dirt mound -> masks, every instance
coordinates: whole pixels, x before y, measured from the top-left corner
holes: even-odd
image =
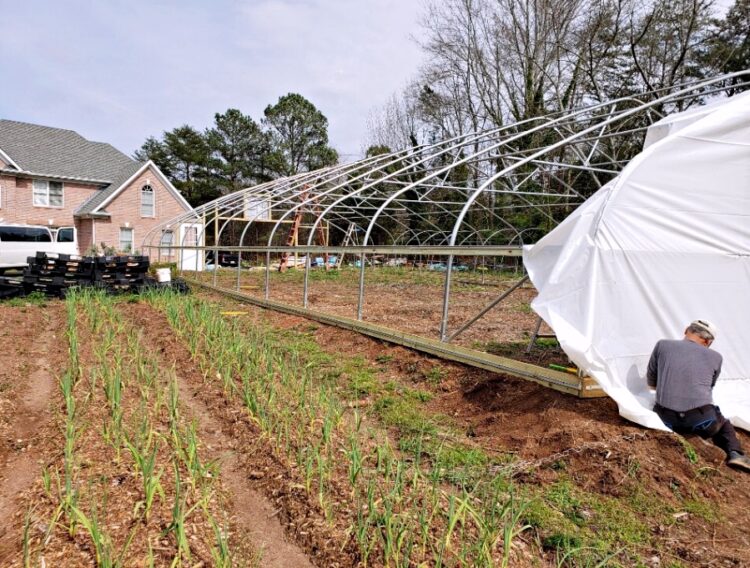
[[[0,528],[0,557],[5,557],[18,546],[17,537],[23,524],[25,511],[20,507],[20,497],[41,473],[43,463],[54,450],[49,443],[51,424],[51,407],[57,376],[65,365],[64,338],[62,334],[64,319],[61,305],[54,303],[46,306],[33,305],[16,307],[0,306],[0,321],[2,325],[3,348],[0,352]]]
[[[466,388],[445,394],[434,402],[433,408],[461,420],[478,444],[500,451],[511,451],[529,466],[522,478],[525,484],[554,484],[563,469],[581,490],[632,502],[636,491],[648,496],[651,503],[659,502],[673,512],[665,517],[676,520],[671,526],[656,522],[650,529],[674,543],[673,554],[682,561],[697,565],[728,565],[744,566],[750,563],[750,541],[746,527],[750,522],[750,476],[734,471],[723,465],[724,452],[693,435],[684,441],[671,433],[649,430],[633,424],[619,416],[616,404],[610,399],[583,400],[563,395],[511,377],[502,377],[489,381],[483,380]],[[750,437],[745,433],[739,432],[743,446],[750,449]]]

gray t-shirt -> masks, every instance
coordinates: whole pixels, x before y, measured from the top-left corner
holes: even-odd
[[[687,339],[681,340],[659,340],[653,351],[648,365],[647,376],[648,385],[657,389],[656,402],[662,407],[681,412],[709,404],[713,404],[712,397],[712,389],[721,372],[722,357],[719,353]]]

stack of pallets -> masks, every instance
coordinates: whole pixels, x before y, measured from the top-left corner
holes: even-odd
[[[90,286],[105,290],[110,293],[125,293],[138,292],[143,288],[155,285],[155,280],[148,276],[149,257],[136,255],[120,256],[85,257],[72,255],[39,252],[33,257],[28,257],[28,265],[21,276],[9,277],[0,277],[0,297],[9,297],[39,292],[49,296],[64,297],[67,289],[74,287],[86,287]]]
[[[132,256],[108,256],[96,257],[93,275],[93,281],[95,286],[107,289],[112,292],[130,292],[139,290],[146,283],[150,259],[146,256]]]
[[[24,285],[21,277],[4,277],[0,277],[0,299],[12,298],[15,297],[25,295]]]
[[[53,296],[63,296],[65,289],[75,286],[91,285],[94,262],[91,257],[80,257],[63,254],[49,254],[41,252],[32,257],[28,257],[28,266],[24,270],[22,282],[26,294],[37,291]]]

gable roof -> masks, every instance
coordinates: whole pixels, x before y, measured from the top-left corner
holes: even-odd
[[[89,141],[73,131],[8,120],[0,120],[0,148],[20,170],[37,175],[90,180],[101,182],[112,182],[116,174],[138,163],[109,144]]]
[[[107,187],[91,196],[78,207],[76,211],[76,215],[94,215],[99,214],[106,215],[106,211],[103,208],[131,183],[130,182],[151,166],[153,172],[157,176],[167,189],[187,211],[192,210],[192,207],[182,195],[152,161],[147,162],[135,162],[133,167],[123,169],[115,180]]]
[[[76,209],[76,214],[91,214],[96,213],[98,209],[104,201],[116,192],[135,174],[139,172],[143,167],[145,163],[132,161],[132,163],[122,169],[116,176],[110,185],[99,191],[95,192]]]
[[[75,215],[108,215],[102,208],[127,186],[129,182],[148,167],[152,167],[155,174],[186,210],[193,209],[180,193],[152,161],[140,162],[132,159],[109,144],[89,141],[74,131],[8,120],[0,119],[0,157],[7,158],[8,166],[26,174],[87,181],[102,187],[82,203],[75,211]]]

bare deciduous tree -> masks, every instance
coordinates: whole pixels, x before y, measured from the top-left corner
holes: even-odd
[[[398,137],[394,147],[404,147],[407,135],[422,142],[479,131],[578,106],[588,101],[599,101],[666,88],[714,73],[721,67],[716,20],[712,20],[713,0],[435,0],[428,5],[422,23],[427,35],[421,44],[428,60],[412,85],[370,119],[371,138],[382,142],[388,137]],[[739,0],[732,13],[739,22],[747,0]],[[732,34],[741,49],[746,39],[742,31]]]
[[[633,65],[642,84],[642,91],[653,91],[671,87],[691,79],[698,79],[716,70],[701,64],[699,56],[701,48],[708,45],[711,37],[710,29],[713,0],[665,0],[667,1],[633,3],[629,26],[629,47]]]

